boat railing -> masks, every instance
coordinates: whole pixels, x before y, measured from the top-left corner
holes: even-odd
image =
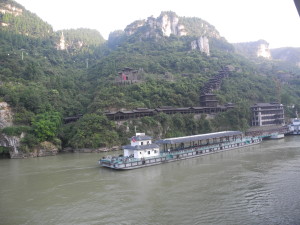
[[[251,141],[257,140],[260,138],[256,137],[246,137],[246,138],[234,140],[234,141],[227,142],[223,142],[202,146],[204,145],[198,146],[191,146],[181,149],[174,150],[167,152],[161,152],[159,156],[155,156],[142,158],[138,158],[119,156],[108,156],[105,158],[101,159],[101,161],[108,162],[112,164],[132,163],[135,162],[142,162],[146,160],[157,159],[157,158],[166,157],[171,158],[174,156],[172,155],[177,155],[195,152],[196,151],[200,151],[205,152],[208,150],[212,150],[216,148],[225,147],[231,145],[239,144],[244,143],[251,143]]]

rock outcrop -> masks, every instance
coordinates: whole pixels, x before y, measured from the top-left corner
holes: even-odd
[[[259,57],[268,58],[266,59],[271,59],[271,53],[269,48],[269,44],[268,43],[264,41],[260,41],[257,48],[256,52],[256,56]]]
[[[237,52],[244,55],[248,57],[256,58],[258,57],[262,57],[267,59],[271,59],[271,53],[269,47],[269,43],[264,40],[259,40],[255,42],[237,43],[233,44],[235,48],[236,52]]]
[[[128,35],[128,36],[138,32],[141,27],[145,28],[146,32],[143,32],[143,37],[146,38],[158,38],[162,36],[168,37],[171,35],[179,36],[183,36],[187,35],[187,32],[184,26],[185,25],[180,24],[179,19],[179,17],[174,13],[170,12],[168,13],[162,13],[158,18],[154,18],[153,16],[147,18],[147,20],[140,20],[136,21],[129,25],[125,28],[125,34]]]
[[[142,38],[154,38],[169,37],[172,35],[179,37],[186,36],[190,36],[199,37],[204,36],[208,38],[215,38],[220,39],[221,37],[218,31],[211,25],[207,22],[199,18],[181,17],[177,16],[175,12],[162,12],[159,17],[155,18],[152,16],[144,20],[138,20],[128,25],[124,30],[126,35],[129,36],[134,34]]]
[[[0,146],[6,147],[10,149],[10,155],[12,156],[16,156],[16,158],[19,154],[20,138],[22,137],[13,136],[9,136],[1,132],[0,135]],[[6,127],[9,127],[13,125],[13,114],[10,106],[5,102],[0,102],[0,129],[2,129]]]
[[[50,156],[55,155],[58,153],[58,149],[56,146],[49,142],[43,142],[39,144],[40,145],[35,148],[29,152],[22,152],[20,149],[20,141],[24,136],[25,134],[23,133],[19,136],[9,136],[2,132],[0,132],[0,145],[9,149],[10,158],[24,158],[35,157]],[[0,102],[0,129],[2,129],[8,127],[13,126],[13,113],[11,107],[5,102]]]
[[[272,58],[274,59],[288,62],[297,66],[300,67],[300,48],[287,47],[283,48],[271,49]]]
[[[23,13],[23,9],[19,8],[18,7],[7,3],[8,4],[2,3],[0,3],[0,27],[7,27],[11,25],[11,24],[4,22],[2,20],[1,14],[5,15],[6,14],[10,14],[16,17],[22,15]]]
[[[5,14],[11,14],[15,16],[19,16],[22,15],[23,11],[23,9],[22,9],[10,4],[0,4],[0,13]]]
[[[211,25],[205,21],[199,18],[181,17],[177,16],[174,12],[162,12],[158,18],[155,18],[152,16],[144,20],[138,20],[132,23],[125,28],[124,33],[114,33],[109,37],[109,42],[116,40],[118,35],[133,36],[138,37],[140,40],[149,39],[149,38],[158,40],[167,37],[174,36],[178,37],[189,36],[195,39],[190,42],[191,50],[198,50],[204,53],[209,56],[210,54],[210,48],[209,39],[213,38],[216,39],[221,39],[223,40],[218,31]]]
[[[199,51],[204,53],[209,56],[210,54],[209,40],[208,39],[206,36],[202,36],[198,38],[198,39],[191,42],[191,49],[194,50],[199,50]]]
[[[9,105],[5,102],[0,102],[0,127],[1,129],[9,126],[12,126],[13,122],[13,114],[11,109]]]

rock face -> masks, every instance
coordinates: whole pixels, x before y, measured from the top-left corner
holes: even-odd
[[[65,40],[63,32],[62,31],[60,38],[59,43],[57,43],[57,50],[65,50],[66,48]]]
[[[0,13],[5,14],[11,14],[15,16],[17,16],[22,15],[23,11],[22,9],[17,7],[10,4],[1,4],[0,7]]]
[[[194,50],[199,50],[199,51],[204,53],[209,56],[210,54],[209,41],[207,37],[206,36],[202,36],[198,38],[198,39],[191,42],[191,49]]]
[[[211,25],[207,22],[199,18],[181,17],[177,16],[175,12],[162,12],[158,18],[154,18],[153,16],[149,17],[145,20],[138,20],[132,23],[125,28],[125,34],[128,36],[135,34],[142,38],[154,38],[169,37],[172,35],[179,37],[185,36],[202,37],[213,38],[220,39],[221,37],[218,31]]]
[[[42,143],[36,148],[31,152],[24,152],[20,151],[19,146],[20,148],[20,141],[24,136],[23,132],[20,136],[9,136],[3,133],[0,133],[0,146],[6,147],[10,149],[9,151],[10,157],[11,158],[21,158],[38,157],[56,155],[58,152],[58,148],[51,143],[49,142],[44,142]],[[14,125],[13,124],[13,113],[11,107],[5,102],[0,102],[0,129]]]
[[[38,147],[39,148],[34,149],[33,153],[31,153],[31,157],[37,157],[52,156],[57,154],[58,152],[58,148],[53,144],[49,142],[45,141],[46,142],[42,142]]]
[[[7,134],[0,133],[0,146],[10,148],[10,155],[12,156],[16,156],[19,154],[19,150],[18,149],[20,145],[20,138],[22,137],[10,136],[5,135]],[[14,125],[13,124],[13,114],[11,109],[9,105],[5,102],[0,102],[0,129]]]
[[[211,25],[205,21],[198,18],[193,18],[179,17],[173,12],[162,12],[158,18],[154,18],[153,16],[149,17],[145,20],[139,20],[132,23],[125,28],[124,32],[126,36],[136,35],[140,40],[152,38],[157,40],[165,37],[169,37],[173,35],[178,37],[189,36],[196,38],[190,42],[191,50],[198,50],[204,53],[209,56],[210,54],[209,38],[221,39],[221,37],[217,30]],[[109,39],[109,41],[113,41],[113,39],[116,39],[117,33],[114,33]],[[119,32],[118,34],[123,35]]]
[[[0,102],[0,127],[1,129],[9,126],[12,126],[13,116],[10,106],[5,102]]]
[[[269,43],[264,40],[259,40],[255,42],[239,43],[237,43],[233,44],[235,48],[236,52],[237,52],[246,56],[254,58],[261,57],[268,59],[272,59],[271,54],[269,47]]]
[[[184,25],[180,24],[179,21],[179,17],[174,13],[162,13],[159,18],[155,18],[152,16],[147,18],[147,20],[139,20],[134,22],[126,27],[125,30],[126,35],[131,35],[139,31],[139,28],[144,27],[146,28],[146,31],[143,36],[145,38],[157,38],[161,36],[169,37],[170,35],[183,36],[187,35],[187,31],[185,29]]]
[[[272,58],[277,60],[286,61],[291,63],[299,67],[300,67],[300,48],[284,47],[286,48],[281,48],[273,49],[271,50]]]
[[[271,59],[271,53],[269,48],[269,44],[266,42],[260,42],[257,48],[256,55],[257,53],[257,57],[263,57],[269,59]]]
[[[0,3],[0,28],[1,26],[3,27],[7,27],[11,25],[8,23],[3,22],[1,17],[1,14],[10,14],[16,17],[22,15],[23,13],[23,9],[17,7],[10,4]]]

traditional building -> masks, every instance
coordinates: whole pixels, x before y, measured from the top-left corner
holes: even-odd
[[[251,108],[252,116],[252,120],[251,125],[254,126],[262,126],[279,125],[283,125],[284,123],[284,109],[282,104],[278,103],[255,103]]]
[[[181,114],[213,114],[217,113],[224,112],[235,107],[231,104],[227,106],[207,107],[186,107],[178,108],[170,106],[162,106],[154,109],[142,108],[138,108],[133,110],[125,111],[109,112],[105,112],[105,116],[106,115],[108,119],[118,121],[123,120],[140,118],[146,116],[153,116],[159,113],[164,113],[170,115],[178,113]]]
[[[135,70],[131,68],[125,67],[123,70],[118,73],[119,75],[115,80],[115,84],[123,85],[124,84],[130,84],[137,83],[141,82],[140,72],[139,70]]]
[[[207,93],[208,94],[204,94],[200,96],[200,106],[205,107],[217,107],[218,105],[218,99],[217,101],[216,96],[215,94],[211,94]]]

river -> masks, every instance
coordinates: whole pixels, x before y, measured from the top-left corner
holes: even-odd
[[[61,154],[56,156],[41,158],[15,160],[5,159],[0,160],[0,224],[6,225],[17,224],[33,225],[38,224],[57,224],[68,225],[81,224],[85,225],[96,224],[202,224],[230,225],[239,224],[274,224],[295,225],[300,224],[300,136],[289,136],[284,139],[278,140],[263,141],[261,144],[186,160],[179,161],[140,169],[125,171],[115,171],[97,166],[97,160],[103,155],[95,153]]]

